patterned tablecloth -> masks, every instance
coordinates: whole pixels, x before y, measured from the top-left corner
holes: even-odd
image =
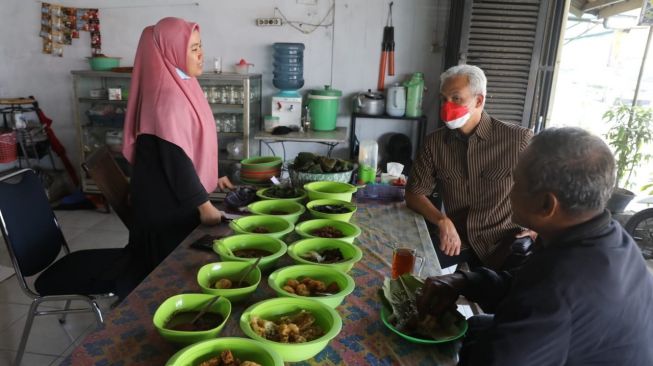
[[[423,218],[406,208],[404,203],[375,203],[358,202],[358,211],[353,220],[363,230],[358,242],[364,253],[363,260],[356,264],[350,273],[356,281],[356,289],[337,309],[343,320],[343,328],[340,334],[330,342],[328,347],[312,359],[292,365],[455,365],[458,343],[439,345],[420,345],[407,342],[387,329],[380,320],[380,305],[375,291],[382,285],[384,276],[390,276],[391,243],[398,243],[402,246],[416,248],[426,259],[426,265],[421,275],[435,275],[440,273],[440,267]],[[228,230],[224,225],[216,228],[199,227],[115,309],[107,315],[104,328],[91,333],[83,341],[61,365],[162,365],[181,347],[163,340],[152,325],[152,317],[159,304],[167,298],[180,293],[202,292],[195,280],[198,268],[207,263],[220,260],[216,254],[190,249],[189,244],[205,233],[218,234]],[[276,296],[263,279],[254,296],[244,303],[235,304],[231,316],[220,336],[245,336],[238,326],[238,320],[243,310],[253,303]],[[290,260],[286,257],[280,265],[290,264]]]

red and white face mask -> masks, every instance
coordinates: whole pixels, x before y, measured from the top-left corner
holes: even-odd
[[[471,115],[469,110],[467,106],[461,105],[449,101],[445,101],[441,107],[441,118],[445,124],[449,129],[457,129],[462,127],[470,119]]]

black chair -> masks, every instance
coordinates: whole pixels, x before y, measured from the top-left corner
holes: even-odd
[[[93,180],[108,203],[114,210],[124,224],[129,229],[132,223],[132,215],[129,200],[129,181],[107,147],[103,146],[94,152],[82,165],[83,169]]]
[[[39,179],[32,169],[23,169],[0,178],[0,226],[21,288],[32,300],[15,362],[16,366],[20,364],[30,332],[34,317],[38,315],[61,315],[59,322],[64,323],[66,313],[93,312],[99,327],[103,324],[103,317],[95,299],[114,296],[115,288],[114,274],[119,271],[114,265],[123,255],[122,249],[98,249],[77,251],[71,253]],[[38,310],[41,304],[49,301],[66,301],[64,310]],[[70,309],[70,303],[73,299],[88,303],[89,308]],[[28,284],[26,277],[37,276],[32,289]],[[63,250],[63,256],[57,259]]]

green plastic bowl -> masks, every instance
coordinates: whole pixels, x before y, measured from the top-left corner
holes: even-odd
[[[297,241],[288,247],[288,254],[297,264],[309,264],[327,267],[334,268],[346,273],[350,271],[356,263],[362,259],[363,254],[361,249],[356,245],[335,239],[323,238],[312,238]],[[344,261],[337,263],[321,264],[302,258],[303,255],[310,251],[320,251],[326,249],[339,249],[343,255]]]
[[[186,311],[199,311],[211,300],[216,296],[205,294],[179,294],[171,297],[167,299],[159,306],[154,315],[153,320],[154,326],[162,337],[172,342],[188,344],[210,339],[216,338],[226,323],[231,313],[231,302],[226,298],[222,297],[211,306],[209,311],[220,314],[224,319],[222,323],[215,328],[204,331],[178,331],[165,328],[165,324],[169,321],[175,312]]]
[[[254,170],[267,170],[267,168],[272,167],[280,166],[282,163],[282,158],[273,156],[257,156],[241,160],[241,169],[246,167],[246,168]]]
[[[340,221],[349,222],[351,218],[357,210],[357,206],[349,202],[340,200],[330,199],[320,199],[308,202],[306,206],[311,215],[315,218],[320,219],[319,218],[336,220]],[[313,207],[322,205],[343,205],[351,211],[349,213],[335,214],[326,213],[314,210]]]
[[[303,188],[308,192],[309,200],[328,199],[333,199],[351,202],[352,196],[357,190],[356,186],[347,183],[324,181],[317,182],[306,183]]]
[[[306,192],[303,190],[301,190],[301,195],[297,197],[291,198],[281,198],[269,196],[266,194],[269,188],[262,188],[264,189],[259,189],[256,193],[257,196],[263,200],[287,200],[292,201],[301,202],[305,200],[307,196]]]
[[[287,245],[279,239],[264,235],[258,234],[243,234],[230,236],[214,242],[213,248],[216,253],[220,255],[222,261],[233,261],[253,263],[257,260],[254,258],[244,258],[234,256],[232,252],[239,249],[252,248],[267,250],[272,252],[273,254],[261,258],[258,267],[263,272],[273,267],[281,256],[285,254],[287,250]]]
[[[353,278],[337,269],[336,268],[309,264],[304,265],[295,265],[282,268],[277,270],[269,275],[268,282],[269,286],[281,297],[303,298],[308,298],[323,303],[328,306],[334,308],[341,304],[344,300],[344,298],[353,292],[355,285]],[[336,282],[341,291],[332,295],[326,296],[307,297],[294,294],[286,291],[282,289],[288,279],[302,280],[305,276],[313,279],[323,281],[327,286],[332,282]]]
[[[119,67],[121,57],[114,57],[98,56],[96,57],[87,57],[90,66],[92,70],[99,71],[107,71],[113,68]]]
[[[250,212],[257,215],[271,215],[285,219],[292,224],[296,223],[301,215],[305,212],[306,208],[301,204],[295,201],[279,199],[273,200],[265,200],[252,203],[247,206]],[[274,214],[271,212],[276,210],[278,210],[287,212],[289,214]]]
[[[339,314],[333,309],[317,301],[305,298],[276,298],[262,301],[251,306],[244,311],[240,319],[240,327],[247,336],[268,346],[279,354],[285,362],[298,362],[312,358],[326,347],[329,341],[337,336],[341,330],[342,326],[342,320]],[[301,310],[305,310],[311,312],[316,319],[316,323],[324,330],[325,334],[321,337],[309,342],[301,343],[281,343],[265,339],[257,334],[251,329],[250,322],[250,317],[255,316],[268,320],[275,320],[282,316],[299,312]]]
[[[225,278],[230,279],[233,283],[237,282],[251,264],[247,262],[233,262],[220,262],[207,264],[201,267],[197,275],[197,280],[204,293],[223,296],[232,302],[236,302],[244,299],[254,293],[260,282],[261,278],[261,272],[258,266],[252,270],[243,281],[248,282],[250,286],[240,288],[222,289],[218,289],[211,286],[219,279]]]
[[[465,334],[468,329],[468,322],[461,314],[460,318],[461,326],[459,330],[459,333],[453,336],[437,339],[432,339],[418,338],[405,334],[398,330],[392,325],[388,319],[392,312],[391,310],[386,309],[386,307],[382,305],[381,312],[381,317],[383,324],[393,332],[403,338],[413,343],[422,344],[434,344],[450,342],[456,340],[460,338]]]
[[[251,216],[246,216],[232,221],[229,225],[232,230],[240,234],[253,234],[273,237],[281,239],[293,230],[294,225],[281,217],[269,215],[253,215]],[[260,226],[264,226],[271,232],[267,233],[257,234],[252,232],[255,228]]]
[[[335,239],[349,243],[353,243],[355,238],[361,234],[361,231],[359,227],[351,223],[341,221],[326,219],[315,219],[302,222],[295,227],[295,231],[303,238],[321,238],[321,237],[312,235],[311,231],[327,226],[331,226],[341,231],[345,236],[341,238],[333,238]]]
[[[261,365],[272,366],[284,366],[282,357],[269,347],[259,342],[245,338],[234,338],[225,338],[213,339],[194,344],[186,347],[179,351],[168,360],[166,366],[181,366],[196,365],[212,357],[219,357],[221,352],[226,350],[230,350],[234,356],[242,361],[250,361],[255,362]]]

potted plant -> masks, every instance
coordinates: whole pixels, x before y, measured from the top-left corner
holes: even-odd
[[[647,107],[618,104],[603,114],[603,118],[611,127],[605,135],[606,140],[613,150],[616,162],[616,187],[608,203],[608,208],[613,212],[622,212],[635,195],[629,190],[633,184],[633,174],[641,164],[648,161],[652,155],[646,150],[647,146],[653,139],[653,134],[651,130],[653,126],[653,109]]]

